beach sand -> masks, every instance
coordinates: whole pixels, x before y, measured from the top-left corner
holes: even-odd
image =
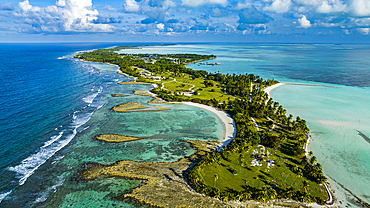
[[[225,129],[225,132],[224,137],[219,146],[219,149],[221,149],[223,145],[226,145],[235,137],[236,133],[236,128],[234,120],[226,113],[223,111],[217,110],[216,108],[209,106],[197,103],[189,102],[182,102],[183,104],[192,106],[204,109],[213,113],[221,120],[224,125]]]
[[[278,87],[279,87],[285,84],[286,83],[277,83],[277,84],[270,86],[264,89],[264,90],[268,95],[269,98],[271,98],[271,92]]]

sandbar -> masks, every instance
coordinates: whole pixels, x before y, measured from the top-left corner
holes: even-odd
[[[189,102],[182,102],[183,104],[192,106],[196,107],[201,108],[208,111],[213,113],[214,114],[220,119],[224,126],[225,130],[224,137],[219,146],[219,150],[224,144],[225,146],[235,137],[236,133],[236,128],[234,120],[226,113],[223,111],[218,110],[215,108],[210,106],[197,103]]]
[[[153,85],[151,83],[139,82],[120,82],[116,84],[140,84],[149,85]]]
[[[102,141],[113,143],[127,142],[132,141],[144,139],[146,138],[138,137],[127,136],[115,134],[103,134],[95,137],[95,139]]]
[[[161,98],[157,97],[157,95],[153,93],[148,90],[136,90],[138,91],[134,91],[133,94],[138,95],[145,96],[149,96],[153,97],[153,100],[147,102],[147,103],[154,104],[160,104],[169,103]]]
[[[147,96],[156,97],[156,94],[153,93],[148,90],[137,90],[133,92],[133,94],[138,95]]]
[[[133,76],[132,76],[123,72],[119,70],[116,72],[119,74],[121,74],[127,77],[134,78],[138,78]]]
[[[115,97],[125,97],[129,95],[121,94],[113,94],[110,96]]]
[[[147,109],[150,107],[146,107],[142,106],[142,103],[136,103],[128,102],[130,103],[126,103],[119,105],[116,106],[111,109],[112,110],[116,112],[126,113],[133,112],[151,111],[160,111],[169,110],[169,109],[162,107],[154,106],[150,106],[154,108],[152,109]]]

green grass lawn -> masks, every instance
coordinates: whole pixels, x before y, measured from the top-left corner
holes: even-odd
[[[164,84],[164,88],[170,91],[175,92],[187,92],[191,87],[193,91],[197,91],[198,95],[192,95],[191,98],[205,99],[208,100],[214,98],[220,102],[230,100],[234,100],[235,98],[231,96],[227,95],[218,87],[220,84],[214,81],[213,80],[214,86],[212,87],[206,87],[204,84],[205,78],[193,78],[187,74],[183,74],[176,76],[172,73],[168,72],[166,73],[158,74],[158,76],[166,77],[165,79],[157,83],[160,87],[163,82]],[[192,88],[194,84],[196,86],[193,88]]]
[[[214,98],[220,102],[227,101],[228,99],[232,100],[236,99],[231,96],[227,95],[220,90],[222,89],[215,87],[208,87],[206,88],[202,88],[202,90],[198,90],[198,95],[194,95],[192,96],[193,98],[206,99],[210,99]],[[213,93],[212,91],[213,89]]]
[[[164,81],[163,84],[164,82],[164,88],[173,92],[185,92],[189,90],[189,89],[193,87],[193,85],[189,84],[185,84],[173,81],[167,81],[169,82]]]
[[[251,161],[255,158],[252,158],[252,153],[254,149],[261,149],[256,147],[242,154],[247,165],[243,168],[238,161],[241,154],[237,153],[231,155],[227,158],[229,161],[222,159],[220,164],[216,163],[207,166],[200,172],[202,175],[207,185],[214,187],[214,185],[222,191],[233,189],[239,191],[244,190],[243,186],[247,184],[252,187],[261,188],[266,185],[276,184],[278,187],[287,188],[291,186],[297,190],[303,190],[303,180],[309,181],[309,186],[308,190],[311,195],[320,197],[326,201],[328,197],[325,187],[320,185],[315,182],[311,181],[304,177],[300,178],[293,172],[291,170],[295,163],[293,158],[277,150],[266,148],[270,154],[268,159],[275,161],[275,165],[271,168],[267,168],[267,162],[262,160],[262,166],[251,166]],[[215,174],[219,175],[215,185],[214,176]],[[263,158],[266,160],[267,157]]]

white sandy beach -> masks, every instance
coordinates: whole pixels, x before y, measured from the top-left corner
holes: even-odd
[[[278,87],[279,87],[285,84],[286,83],[277,83],[277,84],[270,86],[264,89],[264,90],[268,95],[270,99],[271,97],[271,92]]]
[[[184,104],[196,107],[201,108],[205,110],[209,111],[215,114],[221,120],[224,125],[225,129],[224,139],[221,142],[219,149],[222,148],[223,145],[226,145],[235,137],[236,133],[236,128],[234,120],[226,113],[223,111],[217,110],[216,108],[209,106],[197,103],[189,102],[181,102]]]

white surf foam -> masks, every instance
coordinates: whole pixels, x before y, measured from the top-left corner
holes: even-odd
[[[60,60],[61,59],[67,59],[75,56],[77,54],[69,54],[71,55],[67,55],[56,58]]]
[[[98,92],[85,96],[87,97],[82,98],[83,101],[87,103],[91,104],[97,96],[97,95],[101,93],[103,88],[101,87],[99,87]],[[94,90],[94,89],[95,88],[91,89]]]
[[[88,103],[90,103],[90,105],[99,93],[94,93],[92,94],[91,94],[81,99],[85,102]]]
[[[10,192],[1,193],[0,196],[0,202],[8,195],[13,191],[8,191]]]
[[[34,154],[30,156],[21,162],[21,164],[14,167],[9,167],[8,171],[9,170],[18,173],[20,177],[19,185],[23,185],[28,178],[43,164],[52,156],[57,152],[64,147],[76,136],[77,132],[77,128],[84,124],[90,119],[93,112],[89,113],[82,113],[79,111],[73,112],[73,121],[71,127],[73,128],[72,133],[68,135],[61,139],[57,139],[53,143],[51,143],[43,148],[40,148],[40,150]]]
[[[56,192],[58,187],[62,185],[64,183],[65,179],[60,179],[57,184],[50,187],[45,192],[41,193],[41,196],[36,199],[35,202],[37,203],[44,202],[48,197],[51,192]]]
[[[56,141],[60,138],[61,138],[62,134],[63,136],[64,131],[62,131],[58,134],[60,135],[56,135],[51,137],[51,140],[48,141],[43,144],[45,145],[40,148],[44,148],[50,145]]]

